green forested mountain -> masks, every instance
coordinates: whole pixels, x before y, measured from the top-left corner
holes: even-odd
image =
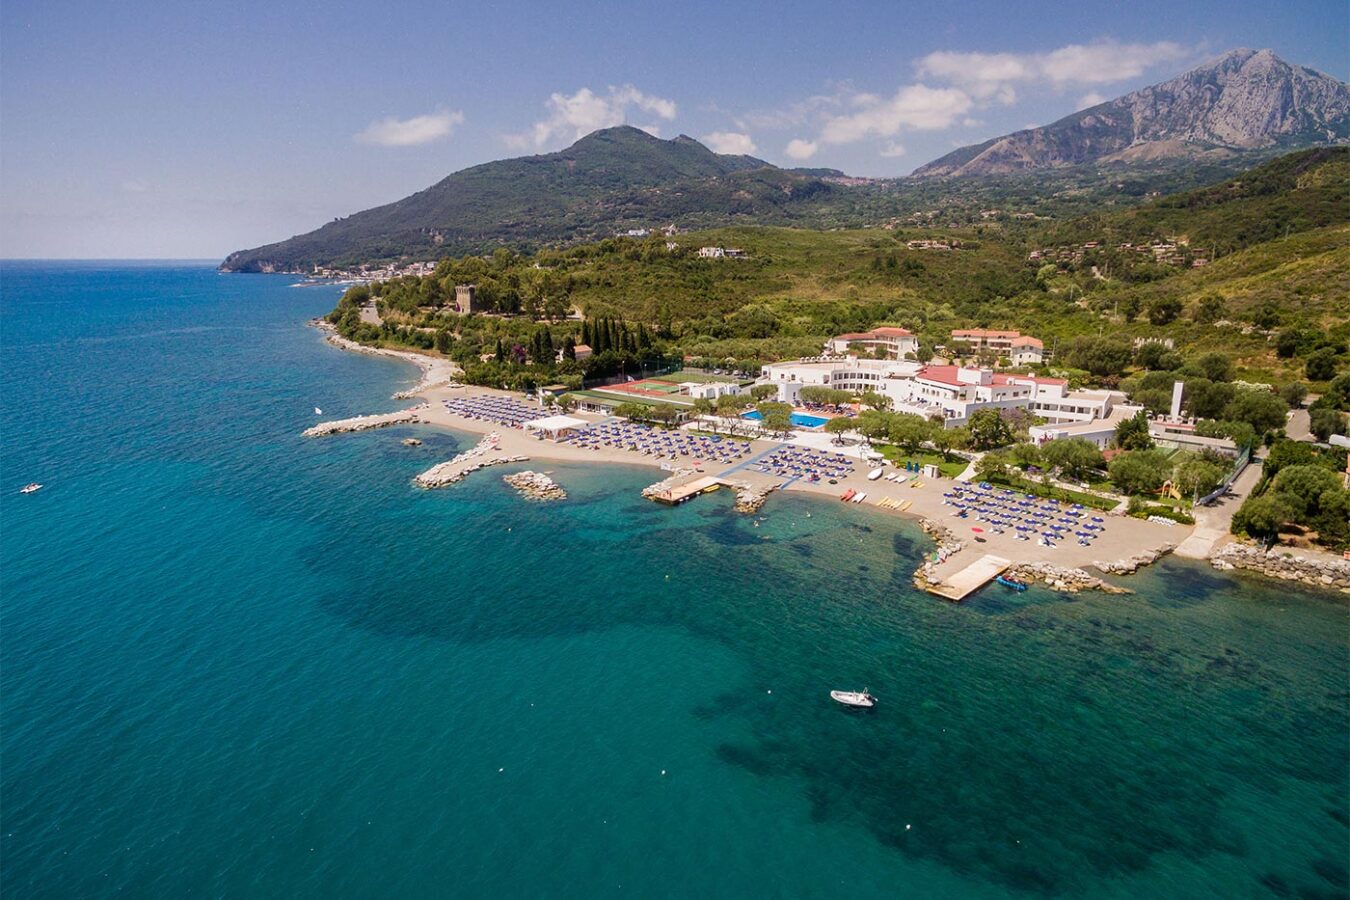
[[[1133,207],[1155,192],[1171,193],[1220,180],[1250,165],[1252,153],[1218,160],[1141,160],[1125,170],[1088,166],[964,179],[879,179],[859,183],[829,169],[780,169],[751,157],[718,155],[687,136],[663,141],[634,128],[618,127],[593,133],[558,153],[492,162],[458,172],[427,189],[402,200],[336,220],[315,231],[272,244],[231,254],[220,267],[225,271],[309,271],[314,266],[346,266],[383,261],[434,259],[506,248],[517,251],[596,240],[632,228],[676,225],[685,230],[743,224],[825,229],[870,227],[885,224],[936,226],[982,225],[1022,228],[1031,216],[1064,220],[1094,210]]]
[[[1154,200],[1131,210],[1087,215],[1045,230],[1048,242],[1071,242],[1075,240],[1140,241],[1164,237],[1182,237],[1191,245],[1227,254],[1270,239],[1315,228],[1344,223],[1350,213],[1350,147],[1323,147],[1287,154],[1220,183]]]
[[[621,126],[594,132],[561,152],[492,162],[466,169],[402,200],[336,220],[315,231],[274,244],[231,254],[221,267],[228,271],[302,270],[315,264],[340,265],[403,257],[424,258],[492,249],[496,246],[528,247],[550,242],[600,237],[628,227],[649,226],[711,213],[724,222],[742,216],[785,225],[794,220],[794,208],[821,203],[842,190],[816,175],[783,170],[753,157],[716,154],[686,135],[663,141],[633,127]]]
[[[1341,366],[1350,332],[1350,205],[1345,197],[1350,148],[1297,152],[1210,187],[1159,198],[1136,208],[1086,215],[1065,223],[821,230],[743,225],[679,234],[670,248],[666,237],[616,238],[519,254],[500,248],[490,256],[472,255],[443,259],[432,276],[403,278],[354,290],[334,317],[358,338],[424,346],[442,329],[468,342],[452,345],[469,357],[481,351],[481,340],[520,339],[543,321],[564,341],[569,310],[646,325],[663,348],[706,357],[767,360],[818,352],[824,336],[888,323],[910,328],[930,344],[942,343],[954,327],[1016,328],[1041,337],[1070,369],[1084,357],[1072,349],[1087,338],[1126,346],[1134,338],[1171,337],[1186,352],[1222,351],[1253,379],[1301,378],[1307,357],[1330,347]],[[1203,267],[1157,263],[1151,253],[1118,251],[1116,241],[1164,241],[1191,234],[1218,251]],[[455,283],[477,283],[480,301],[509,318],[458,316],[450,310]],[[357,332],[354,304],[374,293],[389,325],[380,333]],[[707,244],[743,247],[747,259],[701,259],[695,250]],[[1050,261],[1034,253],[1062,244],[1074,252]]]

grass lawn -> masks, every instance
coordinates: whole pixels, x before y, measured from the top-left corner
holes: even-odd
[[[941,476],[949,478],[953,478],[963,472],[968,465],[968,461],[962,458],[956,457],[949,461],[943,459],[941,453],[923,452],[911,455],[904,453],[901,449],[893,445],[886,444],[873,446],[880,453],[890,462],[902,469],[907,462],[916,462],[921,465],[934,464],[938,466]]]

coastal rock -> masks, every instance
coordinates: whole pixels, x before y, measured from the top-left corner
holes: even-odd
[[[1134,573],[1137,569],[1151,564],[1175,549],[1175,545],[1167,543],[1154,550],[1144,551],[1127,558],[1115,561],[1095,561],[1091,564],[1103,573],[1121,575]]]
[[[560,486],[550,477],[542,473],[527,470],[503,476],[503,480],[518,491],[528,499],[540,501],[561,500],[566,499],[567,495],[564,489]]]
[[[1274,551],[1268,552],[1252,544],[1233,542],[1219,549],[1211,558],[1211,565],[1220,570],[1242,569],[1285,581],[1296,581],[1314,588],[1336,590],[1350,595],[1350,560],[1331,557],[1309,557]]]
[[[405,438],[401,443],[405,446],[413,447],[414,446],[419,446],[423,443],[421,440],[414,438]]]

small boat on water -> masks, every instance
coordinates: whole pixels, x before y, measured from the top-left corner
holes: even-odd
[[[323,414],[322,410],[318,407],[317,406],[313,408],[313,410],[315,415],[321,415]]]
[[[1001,585],[1019,592],[1027,591],[1027,584],[1016,579],[1006,576],[1000,575],[996,577],[996,582]]]
[[[831,698],[841,704],[852,707],[871,708],[876,705],[877,700],[865,688],[860,692],[841,691],[835,690],[830,692]]]
[[[20,493],[25,494],[29,494],[34,493],[41,489],[44,485],[34,482],[27,485],[20,489]]]
[[[875,481],[879,479],[883,476],[884,472],[881,468],[876,468],[868,473],[867,478],[870,481]]]

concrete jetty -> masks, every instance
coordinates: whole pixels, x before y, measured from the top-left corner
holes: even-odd
[[[985,554],[962,565],[963,560],[954,559],[954,571],[943,574],[939,580],[929,582],[926,586],[926,591],[953,601],[960,601],[1005,571],[1011,564],[1010,560],[990,554]]]

